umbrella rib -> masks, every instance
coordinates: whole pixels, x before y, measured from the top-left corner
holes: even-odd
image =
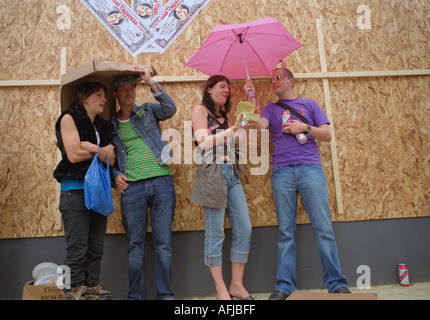
[[[219,72],[222,73],[222,70],[225,62],[228,55],[228,54],[233,46],[238,40],[236,36],[235,39],[235,40],[230,43],[228,50],[227,50],[225,55],[224,56],[222,63],[221,63]]]
[[[216,44],[221,41],[227,40],[231,41],[230,37],[224,37],[222,38],[221,38],[217,40],[206,45],[203,45],[199,50],[205,49],[211,46]],[[232,38],[234,38],[233,36]]]

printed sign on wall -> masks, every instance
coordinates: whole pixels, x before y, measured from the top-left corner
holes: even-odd
[[[182,32],[194,18],[207,4],[211,0],[171,0],[164,5],[162,0],[131,0],[131,8],[122,0],[80,0],[121,44],[130,54],[134,57],[143,52],[164,52]]]

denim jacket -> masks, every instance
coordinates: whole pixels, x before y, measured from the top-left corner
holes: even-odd
[[[174,102],[161,86],[157,83],[158,87],[161,89],[162,93],[155,93],[151,90],[155,98],[160,103],[145,103],[139,106],[135,104],[130,115],[130,121],[135,130],[136,130],[153,153],[155,157],[160,164],[165,164],[168,159],[172,157],[172,153],[161,134],[161,130],[159,126],[159,121],[166,120],[172,117],[176,112],[176,107]],[[113,125],[113,143],[115,147],[116,161],[113,171],[112,178],[114,182],[120,174],[126,175],[127,170],[126,165],[126,150],[122,138],[117,113],[112,117],[111,121]],[[169,153],[169,157],[164,156],[167,149]]]

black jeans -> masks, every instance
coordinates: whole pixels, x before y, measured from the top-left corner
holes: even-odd
[[[87,209],[84,202],[84,190],[61,191],[59,208],[62,215],[66,239],[66,256],[64,262],[70,269],[71,275],[71,288],[80,286],[95,287],[99,282],[101,261],[103,254],[103,246],[106,229],[107,217]]]

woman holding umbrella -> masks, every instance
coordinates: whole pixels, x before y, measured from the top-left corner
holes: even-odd
[[[243,170],[238,160],[238,153],[235,146],[236,131],[241,128],[242,114],[234,124],[227,118],[231,109],[230,98],[230,82],[225,76],[217,75],[211,77],[205,82],[202,103],[193,107],[191,116],[193,132],[197,149],[202,159],[198,165],[190,201],[202,205],[205,218],[205,231],[204,262],[209,268],[215,284],[217,299],[222,300],[228,300],[234,297],[239,299],[254,300],[243,286],[243,275],[249,252],[251,236],[251,226],[247,203],[241,182],[238,176]],[[222,275],[222,247],[224,239],[224,218],[226,210],[232,230],[232,243],[230,257],[232,264],[232,278],[228,291]]]

